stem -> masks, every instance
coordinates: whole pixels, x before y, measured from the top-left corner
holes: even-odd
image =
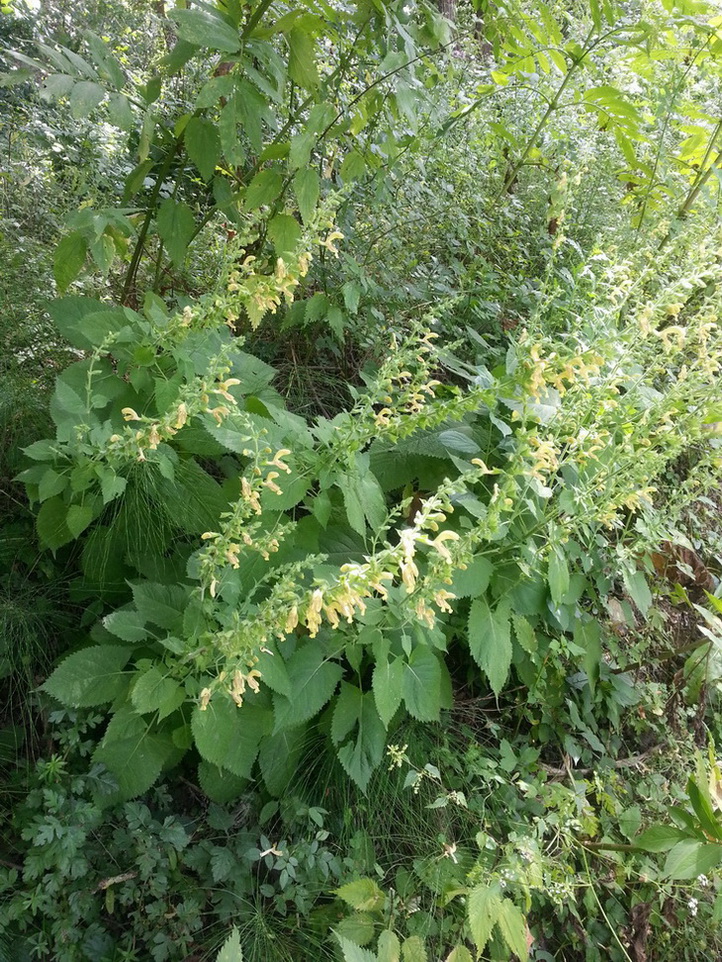
[[[159,171],[149,200],[145,218],[137,239],[133,252],[124,283],[121,302],[125,304],[131,292],[136,277],[150,225],[157,208],[157,201],[165,178],[172,165],[181,141],[176,140],[173,146],[169,151]]]
[[[274,0],[262,0],[262,1],[250,17],[242,32],[242,38],[247,38],[260,21],[267,10],[271,5]]]

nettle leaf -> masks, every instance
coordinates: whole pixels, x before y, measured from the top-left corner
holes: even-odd
[[[333,932],[342,950],[344,962],[377,962],[375,954],[369,950],[364,949],[337,932]]]
[[[501,905],[497,920],[498,927],[504,940],[509,948],[521,962],[527,959],[529,954],[529,943],[527,937],[527,925],[525,917],[519,908],[509,899],[503,899]]]
[[[201,756],[209,762],[227,769],[239,777],[249,777],[259,749],[261,738],[266,734],[270,720],[270,712],[246,703],[240,708],[228,697],[222,695],[212,700],[204,711],[198,705],[194,710],[191,724],[194,741]]]
[[[355,880],[337,889],[332,893],[358,911],[371,912],[383,910],[385,902],[385,895],[373,878],[366,877]]]
[[[125,647],[110,645],[98,645],[74,653],[64,659],[42,686],[43,689],[62,703],[71,707],[91,707],[111,702],[124,693],[128,683],[128,674],[123,670],[131,657],[131,651]]]
[[[239,32],[218,16],[206,10],[186,10],[174,9],[167,15],[174,23],[179,38],[191,44],[229,53],[234,53],[240,49],[241,43]]]
[[[201,174],[205,181],[209,181],[212,177],[221,155],[220,137],[216,125],[204,118],[198,117],[192,117],[186,126],[184,134],[185,143],[188,155]]]
[[[215,962],[243,962],[243,957],[240,934],[238,929],[234,927],[230,935],[225,942],[217,956]]]
[[[156,219],[156,226],[159,234],[167,249],[174,266],[182,266],[187,249],[195,231],[195,222],[192,211],[185,203],[176,201],[171,198],[166,198],[159,207]]]
[[[412,652],[410,658],[403,665],[402,693],[407,710],[416,719],[422,721],[437,721],[440,713],[442,676],[438,657],[427,647],[419,644]]]
[[[59,290],[64,294],[68,287],[76,278],[84,266],[88,249],[87,241],[80,232],[75,231],[65,236],[59,243],[55,252],[53,270],[55,279]]]
[[[653,602],[653,598],[645,577],[643,571],[638,571],[631,572],[625,571],[623,577],[624,583],[629,595],[642,615],[646,616]]]
[[[333,695],[343,672],[339,664],[327,660],[320,644],[312,640],[307,644],[293,653],[287,663],[287,670],[293,686],[293,693],[290,698],[280,695],[274,695],[275,724],[274,733],[306,722],[321,710]]]
[[[42,545],[49,548],[53,551],[74,539],[66,523],[68,510],[67,506],[61,497],[53,497],[42,504],[36,517],[36,528],[39,540]]]
[[[473,658],[486,675],[496,696],[500,693],[508,676],[513,652],[510,633],[510,608],[508,602],[502,602],[493,612],[485,598],[479,598],[472,603],[469,619],[469,644]]]
[[[561,605],[569,589],[570,583],[570,577],[569,570],[565,556],[560,548],[554,547],[551,552],[548,564],[548,580],[552,601],[557,605]]]
[[[377,661],[373,671],[372,685],[377,711],[384,725],[388,727],[403,699],[402,686],[404,674],[404,662],[400,657],[393,660]]]
[[[414,935],[405,939],[401,948],[403,962],[428,962],[428,958],[423,939],[419,936]]]
[[[385,929],[379,936],[377,948],[377,962],[400,962],[401,956],[401,945],[396,933],[389,929]]]
[[[272,169],[259,172],[252,180],[247,189],[245,200],[245,210],[253,210],[265,205],[270,205],[279,195],[283,187],[283,179],[279,171]]]
[[[315,62],[315,43],[307,31],[301,28],[291,30],[286,36],[289,47],[288,73],[292,80],[300,86],[306,89],[313,89],[318,86],[320,81]]]
[[[496,886],[492,887],[481,884],[473,888],[467,897],[467,907],[469,923],[478,954],[482,953],[490,938],[493,929],[499,917],[502,899]]]
[[[447,958],[445,962],[473,962],[473,958],[466,946],[458,945],[452,951]]]
[[[247,780],[240,778],[229,771],[205,761],[201,760],[198,767],[198,779],[201,789],[210,799],[218,804],[225,804],[236,799],[242,792],[247,784]]]
[[[278,214],[269,221],[268,228],[268,233],[273,243],[276,252],[279,256],[286,252],[293,252],[301,240],[301,227],[295,218],[288,214]]]
[[[318,173],[312,168],[306,167],[296,174],[293,181],[293,187],[304,224],[308,224],[313,217],[320,195],[320,181]]]

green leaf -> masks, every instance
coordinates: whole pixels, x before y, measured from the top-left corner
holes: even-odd
[[[188,245],[192,238],[195,230],[195,223],[192,211],[185,203],[176,201],[169,197],[164,200],[159,207],[156,219],[157,230],[167,249],[174,266],[179,267],[183,264]]]
[[[528,958],[529,950],[527,935],[527,924],[524,916],[520,909],[509,899],[503,899],[498,916],[497,921],[502,937],[511,951],[522,962]]]
[[[91,522],[93,518],[93,510],[91,506],[87,505],[77,505],[73,504],[68,509],[66,519],[66,524],[73,538],[77,538],[88,526]]]
[[[163,674],[157,666],[152,666],[149,670],[139,675],[132,689],[131,696],[131,702],[140,714],[158,712],[158,719],[162,720],[178,708],[185,700],[185,691],[174,679]]]
[[[129,131],[133,129],[135,122],[134,115],[129,101],[127,97],[120,93],[110,95],[107,106],[108,115],[110,122],[124,131]]]
[[[548,564],[548,581],[552,600],[557,606],[562,604],[566,595],[569,590],[570,580],[570,575],[565,555],[560,548],[554,547],[551,552]]]
[[[176,25],[176,31],[179,38],[191,44],[229,53],[234,53],[240,49],[241,43],[239,32],[219,17],[208,11],[174,9],[167,15]]]
[[[304,224],[308,224],[314,215],[320,195],[320,182],[318,173],[312,168],[308,167],[299,171],[295,176],[293,182],[294,191]]]
[[[333,891],[333,894],[344,901],[354,909],[366,912],[383,911],[385,900],[384,893],[372,878],[360,878],[344,885]]]
[[[373,692],[378,713],[385,727],[388,727],[400,705],[403,698],[402,685],[404,674],[404,663],[402,659],[396,658],[392,660],[377,661],[374,667],[372,681]]]
[[[44,690],[64,704],[73,707],[90,707],[104,704],[112,701],[124,692],[129,677],[123,670],[130,658],[131,651],[125,647],[110,645],[98,645],[74,653],[64,659],[42,686]]]
[[[400,962],[401,945],[397,936],[391,929],[385,929],[379,936],[377,950],[377,962]]]
[[[205,181],[209,181],[212,177],[221,155],[220,137],[216,125],[204,118],[192,116],[185,128],[184,139],[188,155],[199,171]]]
[[[485,597],[472,602],[469,620],[469,644],[473,658],[486,675],[496,696],[500,693],[508,676],[512,655],[512,648],[510,636],[510,611],[508,602],[503,602],[492,612]]]
[[[320,711],[333,695],[343,672],[341,666],[326,659],[319,643],[312,640],[302,648],[296,650],[287,662],[287,670],[293,686],[293,693],[290,698],[280,695],[274,695],[275,720],[274,735],[284,729],[306,722]]]
[[[234,927],[217,956],[215,962],[243,962],[243,956],[240,935],[238,929]]]
[[[467,897],[467,907],[469,923],[473,938],[478,954],[482,953],[488,942],[501,910],[501,899],[497,887],[491,887],[481,884],[473,888]]]
[[[416,719],[422,721],[438,721],[441,704],[441,670],[437,656],[426,646],[416,645],[407,663],[403,663],[402,691],[407,710]]]
[[[286,793],[290,780],[297,770],[307,744],[307,732],[305,724],[264,737],[261,743],[259,754],[259,763],[264,782],[269,792],[275,797],[280,798]]]
[[[189,599],[189,591],[181,585],[166,585],[143,581],[132,585],[133,599],[136,607],[143,620],[172,631],[179,629],[183,611]]]
[[[227,769],[239,777],[249,777],[258,752],[261,739],[266,732],[269,716],[265,710],[246,704],[239,708],[230,698],[220,694],[203,710],[198,706],[194,709],[191,724],[195,744],[201,756],[209,762]]]
[[[135,313],[121,308],[114,308],[88,297],[78,296],[69,296],[51,301],[47,308],[57,329],[73,346],[86,350],[99,346],[108,335],[119,331],[130,324]]]
[[[68,476],[56,473],[53,469],[49,469],[44,472],[43,476],[38,485],[38,501],[43,502],[63,492],[68,484]]]
[[[637,570],[631,573],[624,571],[624,583],[631,598],[643,616],[646,616],[652,604],[653,598],[645,577],[642,571]]]
[[[446,962],[473,962],[472,956],[468,949],[464,946],[458,944],[447,957]]]
[[[293,216],[286,214],[278,214],[269,221],[268,228],[268,233],[273,243],[277,255],[281,255],[286,252],[294,252],[301,239],[301,227]]]
[[[40,543],[54,551],[61,546],[73,540],[73,536],[66,524],[68,509],[61,497],[55,497],[44,502],[40,508],[36,517],[36,528]]]
[[[383,758],[385,745],[385,728],[376,710],[372,692],[362,693],[358,688],[343,682],[341,694],[334,713],[332,725],[332,738],[337,743],[341,741],[351,729],[357,726],[356,736],[352,738],[337,750],[338,758],[349,777],[365,792],[372,774]]]
[[[61,239],[55,251],[53,269],[55,279],[59,290],[64,294],[71,282],[79,275],[85,263],[88,248],[87,241],[77,230]]]
[[[378,962],[374,953],[357,945],[337,932],[333,932],[342,950],[344,962]]]
[[[103,798],[102,804],[106,806],[118,801],[130,799],[148,790],[157,780],[168,758],[177,750],[170,736],[153,732],[143,718],[133,713],[129,705],[115,714],[107,729],[103,740],[94,753],[93,760],[104,764],[115,777],[118,783],[118,792]]]
[[[279,195],[283,186],[283,180],[280,173],[275,169],[260,171],[250,183],[246,192],[245,205],[246,210],[253,210],[265,205],[270,205]]]
[[[600,676],[600,668],[602,656],[601,629],[598,622],[590,619],[585,621],[581,620],[577,621],[574,628],[574,643],[584,650],[583,665],[589,681],[590,690],[593,695]]]
[[[91,81],[79,81],[74,85],[69,98],[71,114],[76,119],[80,119],[86,117],[101,103],[105,96],[105,90],[98,84]]]
[[[664,876],[674,880],[687,880],[696,878],[700,875],[705,875],[718,866],[722,860],[722,845],[718,844],[702,842],[690,839],[685,839],[675,844],[669,852],[666,859],[663,872]]]
[[[103,620],[104,627],[111,633],[124,641],[135,642],[144,640],[148,637],[149,633],[145,626],[145,618],[136,610],[126,608],[107,615]]]
[[[688,838],[687,833],[680,829],[673,826],[663,825],[652,826],[640,835],[634,840],[634,844],[646,851],[655,853],[669,851],[678,842]]]
[[[315,62],[315,45],[312,38],[307,31],[299,27],[290,31],[286,36],[289,46],[288,71],[290,78],[301,87],[311,90],[319,85],[319,77]]]
[[[198,766],[198,778],[199,784],[204,793],[213,801],[221,805],[226,804],[238,798],[248,784],[247,779],[242,779],[228,771],[202,759]]]
[[[428,962],[428,958],[423,939],[416,934],[405,939],[402,945],[402,956],[403,962]]]
[[[478,555],[471,562],[465,570],[458,569],[454,571],[451,590],[457,598],[470,597],[474,598],[484,593],[488,586],[493,570],[493,566],[487,558]]]
[[[358,179],[364,175],[366,170],[366,164],[363,155],[355,150],[351,150],[345,157],[341,166],[340,173],[343,180],[348,181]]]

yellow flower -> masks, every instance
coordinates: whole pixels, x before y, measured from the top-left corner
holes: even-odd
[[[139,421],[143,419],[137,414],[135,410],[129,407],[121,409],[121,413],[123,416],[125,421]]]
[[[324,247],[336,256],[339,254],[338,248],[332,243],[336,240],[340,240],[344,239],[344,235],[339,230],[333,230],[324,240],[320,241],[320,245]]]
[[[450,530],[445,530],[440,533],[430,544],[434,547],[444,560],[448,562],[452,562],[452,557],[449,551],[444,544],[445,541],[459,541],[459,534]]]
[[[200,693],[199,706],[199,710],[206,711],[211,698],[211,690],[208,688],[204,688]]]
[[[324,605],[323,594],[320,589],[316,589],[312,594],[306,613],[306,624],[309,631],[310,637],[315,637],[322,622],[320,613]]]

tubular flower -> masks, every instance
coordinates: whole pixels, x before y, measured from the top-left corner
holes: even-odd
[[[413,560],[415,551],[416,532],[412,529],[406,529],[400,533],[400,542],[402,546],[404,554],[400,566],[402,581],[406,588],[408,594],[413,592],[419,573],[418,569]]]
[[[138,421],[142,420],[135,410],[129,407],[121,409],[121,413],[125,421]]]
[[[277,451],[273,460],[268,462],[268,466],[274,466],[288,474],[291,474],[291,468],[284,462],[280,459],[292,453],[289,449],[282,448]]]
[[[450,540],[453,541],[458,541],[460,536],[456,532],[449,530],[445,530],[440,533],[430,544],[434,547],[444,560],[448,562],[452,562],[452,557],[449,551],[445,546],[443,542]]]
[[[315,637],[322,622],[320,613],[324,605],[323,594],[320,589],[316,589],[312,594],[306,613],[306,625],[309,631],[310,637]]]

